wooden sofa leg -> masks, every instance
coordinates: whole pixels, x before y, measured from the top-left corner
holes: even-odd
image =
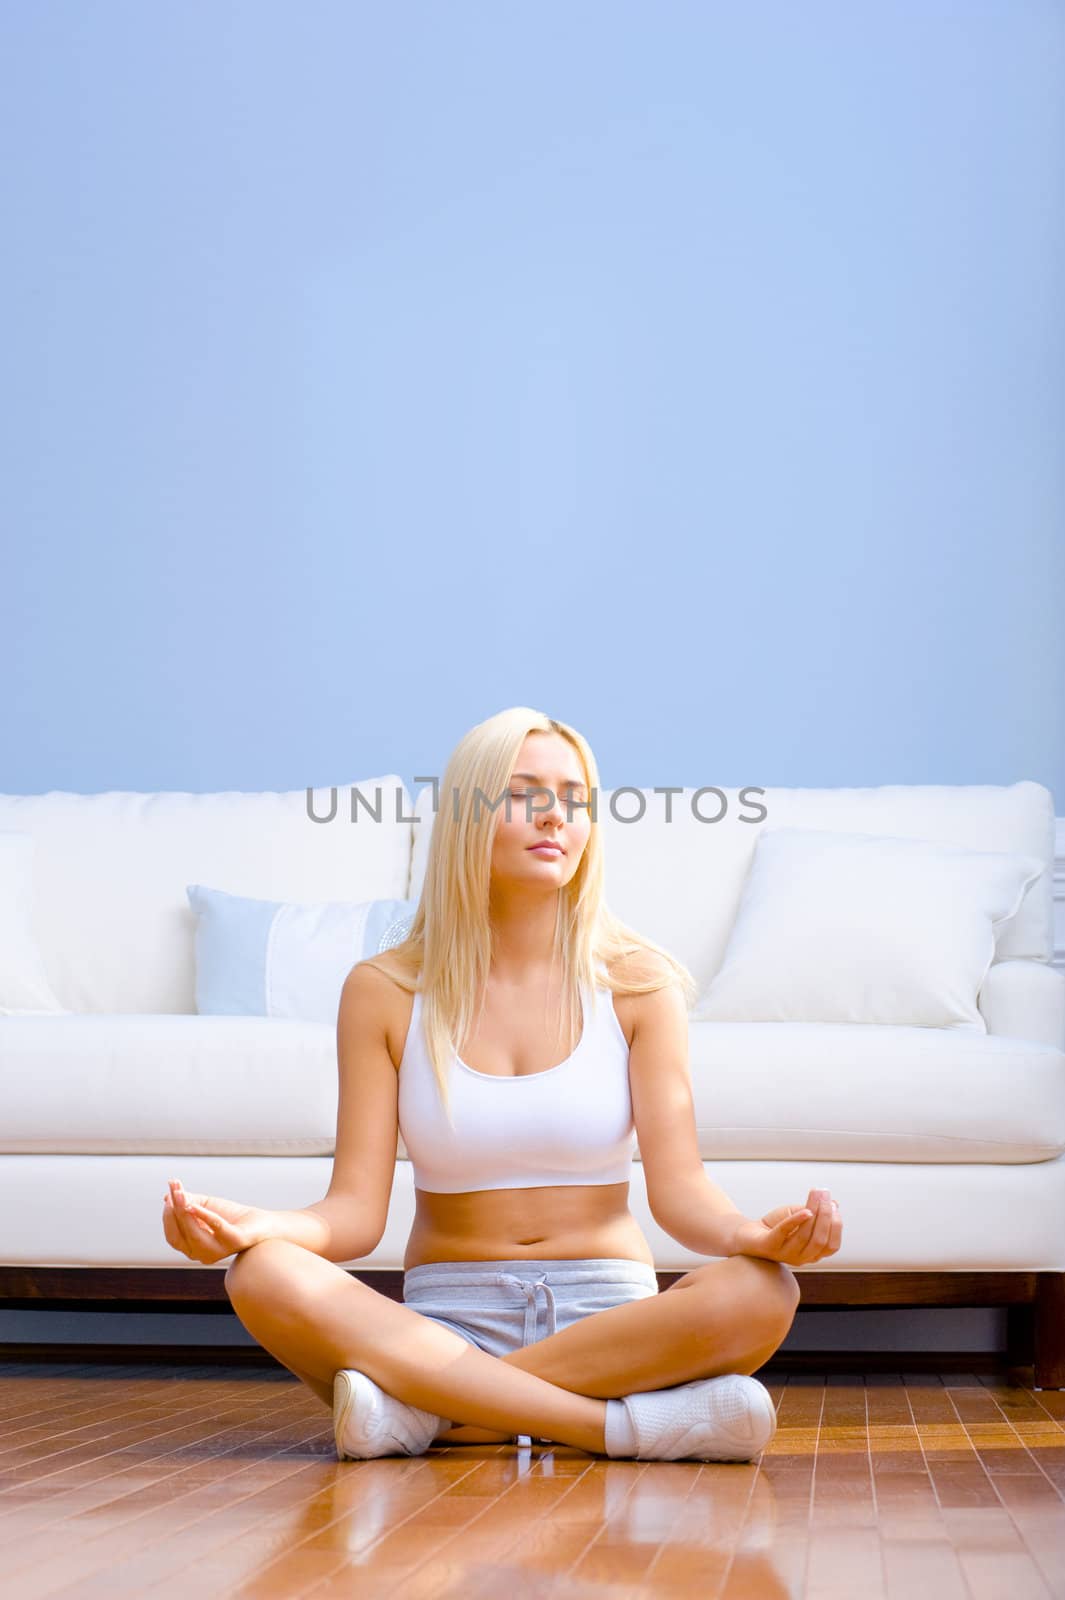
[[[1006,1354],[1008,1363],[1012,1367],[1032,1366],[1034,1362],[1034,1299],[1008,1304],[1006,1308],[1007,1324]]]
[[[1065,1388],[1065,1272],[1041,1272],[1036,1274],[1036,1293],[1034,1311],[1034,1382],[1037,1389]]]

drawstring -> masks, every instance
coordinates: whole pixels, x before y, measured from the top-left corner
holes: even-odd
[[[537,1290],[542,1289],[545,1297],[547,1328],[546,1337],[556,1332],[555,1299],[553,1291],[547,1280],[546,1273],[541,1274],[537,1279],[530,1281],[512,1274],[500,1273],[497,1278],[498,1282],[519,1290],[526,1295],[526,1303],[523,1336],[523,1346],[536,1341],[538,1305],[536,1297]]]
[[[546,1280],[546,1273],[542,1273],[537,1279],[530,1281],[512,1274],[500,1273],[495,1280],[499,1283],[519,1290],[526,1295],[526,1302],[523,1335],[523,1347],[536,1341],[538,1304],[536,1299],[538,1289],[544,1291],[548,1337],[556,1331],[555,1298],[552,1288]],[[518,1448],[531,1447],[532,1439],[529,1435],[520,1434],[515,1437]]]

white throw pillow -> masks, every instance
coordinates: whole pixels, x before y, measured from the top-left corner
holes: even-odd
[[[386,899],[356,903],[341,902],[281,903],[239,896],[200,885],[188,885],[185,893],[197,917],[195,948],[197,1013],[201,1014],[270,1016],[336,1023],[343,981],[354,964],[394,946],[406,937],[417,904],[411,900]]]
[[[994,956],[997,927],[1017,913],[1027,888],[1044,869],[1037,857],[960,849],[922,840],[783,827],[766,829],[759,838],[723,964],[691,1012],[697,1020],[867,1023],[945,1027],[987,1033],[976,999]]]
[[[51,987],[31,925],[33,898],[33,863],[34,841],[32,834],[6,831],[0,833],[0,1015],[65,1013]]]

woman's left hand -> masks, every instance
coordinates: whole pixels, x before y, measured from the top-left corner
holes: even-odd
[[[179,1180],[171,1179],[163,1203],[163,1227],[167,1242],[178,1251],[201,1265],[211,1265],[270,1236],[269,1214],[262,1209],[248,1206],[222,1198],[199,1194],[188,1195]]]
[[[838,1204],[832,1199],[828,1190],[810,1189],[806,1207],[782,1205],[766,1213],[759,1222],[748,1220],[740,1228],[738,1253],[779,1261],[790,1266],[805,1266],[837,1252],[841,1242],[842,1224]]]

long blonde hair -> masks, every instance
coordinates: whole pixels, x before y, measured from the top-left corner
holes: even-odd
[[[483,1012],[492,950],[489,897],[497,799],[506,793],[521,747],[529,733],[556,733],[575,748],[583,769],[590,803],[598,803],[599,773],[590,745],[574,728],[531,708],[520,706],[501,711],[469,729],[452,752],[442,778],[439,808],[433,823],[423,886],[407,939],[384,954],[367,960],[411,993],[421,988],[427,1049],[448,1119],[452,1123],[447,1071],[452,1059],[470,1031],[475,1012]],[[698,990],[691,972],[665,949],[624,925],[605,906],[603,839],[592,811],[592,826],[576,873],[559,891],[553,950],[562,970],[562,1005],[571,1039],[580,1025],[580,990],[593,993],[599,983],[620,994],[648,993],[677,980],[690,1006]],[[652,959],[628,964],[625,979],[597,970],[623,956],[642,954]]]

